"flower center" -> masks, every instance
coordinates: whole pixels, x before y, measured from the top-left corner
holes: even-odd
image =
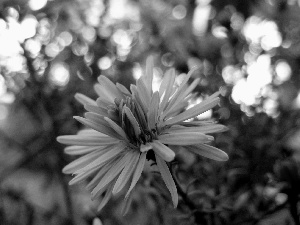
[[[125,100],[115,99],[115,112],[118,116],[119,124],[122,128],[126,134],[131,144],[138,148],[142,145],[144,145],[148,142],[152,142],[153,139],[157,139],[157,129],[150,130],[147,121],[147,116],[140,105],[133,99],[131,97],[127,96]]]

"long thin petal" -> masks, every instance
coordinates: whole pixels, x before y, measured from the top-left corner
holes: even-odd
[[[159,93],[157,92],[155,92],[152,97],[150,104],[148,114],[147,112],[148,120],[148,125],[150,129],[154,129],[157,122],[157,116],[159,104]]]
[[[157,165],[162,177],[162,178],[166,185],[171,195],[174,207],[175,208],[177,207],[178,203],[178,195],[176,186],[168,167],[166,163],[161,157],[156,154],[155,154]]]
[[[218,104],[219,102],[219,98],[215,98],[215,99],[204,100],[204,101],[195,106],[176,116],[164,122],[163,123],[164,126],[168,125],[172,125],[194,117],[201,114],[206,111],[212,108]]]
[[[135,170],[133,176],[130,187],[129,188],[129,189],[126,194],[125,198],[127,198],[132,190],[134,188],[140,177],[144,168],[145,163],[146,159],[146,156],[147,152],[144,152],[140,154],[139,160]]]
[[[115,84],[106,77],[102,75],[101,74],[98,78],[98,81],[102,87],[113,99],[117,98],[119,99],[123,99],[124,97],[124,96],[120,90],[115,86]]]
[[[130,91],[131,89],[133,99],[137,102],[136,103],[140,105],[145,113],[147,113],[148,109],[148,108],[145,102],[141,97],[138,92],[137,87],[135,85],[131,85],[130,87]]]
[[[196,154],[212,159],[218,161],[227,161],[229,158],[227,154],[223,151],[219,149],[212,146],[211,146],[204,144],[199,144],[195,146],[186,146],[187,150],[188,150]]]
[[[102,100],[103,101],[107,104],[112,104],[114,103],[114,99],[116,98],[115,96],[111,94],[107,88],[103,88],[103,86],[98,83],[94,85],[94,89],[97,94]],[[98,99],[96,100],[97,104],[98,104]]]
[[[130,178],[137,164],[139,159],[139,155],[141,155],[137,152],[135,151],[131,153],[131,157],[127,164],[125,166],[123,170],[117,180],[114,186],[112,193],[115,194],[121,191],[124,187]]]
[[[101,136],[90,136],[72,135],[63,135],[65,136],[61,136],[57,137],[57,141],[63,144],[71,145],[88,146],[100,146],[114,144],[121,141],[108,136],[99,137]]]
[[[88,136],[94,136],[107,137],[107,135],[101,133],[95,130],[91,129],[86,128],[88,129],[83,129],[78,131],[77,134],[77,135]]]
[[[101,182],[95,187],[91,193],[93,199],[97,198],[111,181],[118,176],[128,162],[130,158],[131,154],[127,153],[117,162],[117,164],[108,171],[107,172],[103,177],[101,180]]]
[[[75,95],[75,99],[83,105],[89,104],[92,105],[96,105],[96,101],[95,101],[92,99],[80,93],[76,93]]]
[[[173,126],[170,128],[165,130],[164,133],[172,133],[179,132],[177,133],[192,132],[196,132],[206,134],[213,133],[224,132],[228,130],[229,129],[225,126],[220,124],[210,124],[206,125],[193,127],[177,126],[178,125]]]
[[[185,132],[181,133],[178,132],[174,133],[162,134],[158,136],[158,140],[164,144],[175,145],[193,145],[201,143],[206,143],[213,140],[213,137],[203,134],[195,132]]]
[[[81,173],[76,175],[69,183],[69,185],[73,185],[78,183],[93,175],[94,174],[99,170],[100,166],[99,167],[95,167],[94,169],[87,172]]]
[[[90,147],[84,146],[79,146],[73,145],[75,146],[69,146],[64,149],[64,151],[66,154],[73,155],[80,155],[87,154],[93,151],[97,151],[96,150],[104,148],[106,146],[94,146]]]
[[[130,208],[131,203],[133,198],[132,197],[132,192],[131,192],[128,197],[126,197],[124,201],[122,206],[122,210],[121,212],[123,216],[127,214]]]
[[[92,122],[90,119],[81,118],[83,117],[74,116],[75,119],[81,123],[99,132],[107,135],[114,138],[118,139],[119,137],[119,135],[112,129],[108,126],[108,124],[106,125],[102,123],[99,122],[101,121],[96,121],[95,118]],[[91,115],[88,113],[86,113],[86,115]],[[103,120],[106,122],[104,119]]]
[[[175,157],[175,155],[174,151],[169,148],[165,145],[160,142],[161,141],[153,140],[154,141],[149,143],[152,147],[155,153],[157,154],[166,161],[168,162],[172,161]]]
[[[109,161],[104,165],[100,168],[99,168],[98,172],[88,184],[86,187],[86,191],[87,190],[90,192],[100,183],[102,178],[107,172],[108,171],[117,164],[120,159],[121,158],[117,157],[112,160]]]
[[[101,151],[95,151],[90,153],[75,160],[69,164],[64,167],[63,169],[63,173],[68,174],[75,173],[73,172],[77,171],[82,168],[91,163],[96,159],[104,153]]]
[[[122,128],[120,126],[110,119],[106,117],[104,117],[104,118],[111,127],[112,129],[122,137],[123,137],[124,140],[128,141],[127,135],[126,134]]]
[[[104,197],[101,199],[101,202],[97,209],[98,212],[102,210],[103,208],[107,203],[111,197],[112,193],[113,181],[108,187]]]
[[[130,96],[131,94],[125,86],[119,83],[116,83],[116,86],[119,90],[120,91],[125,95]]]
[[[108,114],[107,109],[97,106],[99,105],[94,105],[86,104],[84,107],[87,111],[98,114],[105,117],[108,117]]]
[[[160,94],[161,97],[164,92],[163,98],[160,104],[158,113],[159,117],[164,110],[167,104],[172,93],[172,88],[174,84],[175,78],[175,70],[173,69],[171,69],[167,71],[164,77],[161,85],[166,86],[165,88],[162,88],[159,90]],[[165,89],[165,92],[164,90]]]
[[[147,89],[147,85],[144,83],[143,79],[139,78],[141,79],[137,80],[136,86],[137,84],[137,90],[138,94],[141,99],[145,104],[148,109],[150,103],[151,97],[152,96],[148,93]]]
[[[141,135],[141,130],[139,124],[135,118],[133,114],[130,109],[126,106],[124,106],[123,109],[132,126],[134,130],[136,137],[139,137],[140,133]]]
[[[115,145],[107,148],[107,150],[105,150],[104,154],[100,155],[97,159],[83,168],[79,169],[81,170],[76,171],[76,173],[80,173],[88,171],[94,168],[94,167],[98,167],[99,165],[103,165],[110,160],[121,154],[123,150],[127,147],[124,143],[120,143],[120,144]]]
[[[200,79],[201,78],[196,78],[198,79],[195,79],[189,87],[184,91],[182,92],[184,93],[179,94],[179,95],[171,106],[171,103],[169,108],[168,106],[169,109],[163,114],[166,114],[173,110],[177,105],[181,103],[182,99],[183,101],[185,97],[192,92],[199,83]]]
[[[154,68],[153,57],[151,56],[149,56],[146,61],[146,67],[145,80],[145,84],[147,84],[147,88],[149,96],[153,95],[152,94],[152,90],[153,74],[153,66]]]
[[[187,85],[188,81],[193,73],[199,68],[195,67],[191,69],[185,77],[177,89],[175,94],[172,97],[166,109],[167,110],[169,110],[170,107],[173,106],[173,105],[181,94],[183,93]]]

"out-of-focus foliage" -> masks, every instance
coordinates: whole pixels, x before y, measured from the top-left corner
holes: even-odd
[[[137,224],[261,224],[299,224],[298,200],[300,187],[299,167],[300,153],[299,136],[300,83],[299,79],[300,63],[300,2],[296,0],[201,0],[195,1],[169,0],[0,0],[0,152],[0,224],[100,224]],[[81,115],[83,110],[73,97],[77,91],[94,98],[93,84],[101,73],[113,81],[121,83],[128,87],[143,73],[145,61],[149,55],[155,56],[155,83],[159,83],[165,70],[174,66],[179,74],[186,73],[196,65],[199,69],[193,74],[194,78],[201,78],[201,84],[196,88],[198,101],[221,88],[222,98],[219,108],[204,115],[213,117],[230,128],[228,132],[216,135],[215,145],[228,153],[231,159],[224,164],[190,155],[178,149],[179,156],[171,167],[180,187],[180,200],[178,209],[173,209],[170,203],[169,194],[159,176],[146,170],[135,192],[132,205],[128,215],[123,218],[120,213],[122,200],[117,197],[99,213],[95,210],[96,202],[92,202],[84,186],[67,187],[70,177],[62,176],[61,169],[72,159],[64,155],[62,146],[56,142],[56,136],[66,134],[75,134],[80,125],[72,119],[72,115]]]

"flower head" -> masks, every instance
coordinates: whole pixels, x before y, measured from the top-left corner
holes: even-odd
[[[178,196],[175,184],[166,162],[172,161],[175,156],[172,146],[179,145],[192,152],[216,160],[223,161],[228,159],[227,154],[216,148],[208,145],[214,138],[208,134],[225,131],[226,127],[212,122],[202,121],[187,122],[187,120],[193,118],[219,104],[218,93],[214,94],[195,106],[186,110],[188,100],[192,98],[192,91],[199,84],[199,79],[195,79],[191,84],[187,84],[193,71],[189,72],[179,86],[175,86],[175,69],[167,71],[160,86],[159,91],[153,92],[152,88],[153,72],[153,66],[150,58],[147,62],[146,75],[137,80],[136,85],[131,85],[130,91],[120,84],[114,84],[107,78],[101,75],[98,79],[99,83],[95,85],[95,90],[100,97],[95,101],[81,94],[76,94],[75,97],[86,109],[85,117],[73,117],[88,128],[79,132],[75,135],[68,135],[57,137],[60,143],[71,145],[65,148],[65,153],[73,155],[81,155],[81,157],[67,165],[63,170],[64,173],[76,175],[69,183],[74,184],[91,177],[91,180],[86,187],[95,199],[104,194],[99,210],[106,204],[110,197],[124,189],[127,183],[130,184],[125,197],[127,199],[140,177],[144,167],[147,153],[153,151],[153,158],[170,193],[175,207],[178,203]]]

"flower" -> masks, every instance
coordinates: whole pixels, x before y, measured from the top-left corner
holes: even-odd
[[[228,159],[227,153],[208,145],[214,138],[208,134],[225,131],[226,127],[222,125],[206,121],[186,121],[212,108],[219,103],[218,92],[212,95],[200,103],[186,110],[189,101],[193,96],[192,92],[199,82],[196,78],[191,84],[187,84],[193,71],[189,72],[179,86],[175,86],[175,70],[171,69],[167,71],[163,78],[159,91],[153,92],[152,88],[153,72],[153,64],[151,58],[147,63],[145,76],[138,79],[136,85],[131,85],[130,91],[120,83],[115,84],[104,76],[100,75],[94,89],[100,97],[95,101],[82,94],[76,94],[75,98],[86,108],[85,118],[77,116],[73,117],[88,128],[80,131],[75,135],[67,135],[56,138],[61,143],[71,145],[65,148],[66,153],[72,155],[84,155],[66,166],[62,171],[67,174],[76,174],[69,184],[74,184],[91,177],[86,189],[91,191],[92,199],[97,198],[104,194],[103,198],[98,209],[99,210],[107,203],[111,196],[120,192],[129,182],[129,188],[125,196],[126,201],[139,179],[143,170],[148,152],[153,151],[152,156],[171,195],[174,207],[178,205],[178,196],[175,184],[167,164],[174,159],[175,154],[171,147],[179,145],[192,152],[215,160],[224,161]]]

